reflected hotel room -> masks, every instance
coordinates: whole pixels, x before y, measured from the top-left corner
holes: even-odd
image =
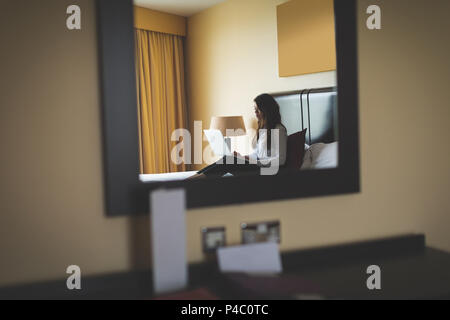
[[[212,177],[230,177],[246,174],[273,175],[281,171],[335,168],[338,164],[338,121],[334,8],[332,1],[228,1],[212,1],[211,6],[186,18],[178,15],[159,11],[147,1],[136,0],[134,12],[135,21],[140,165],[141,181],[154,182]]]

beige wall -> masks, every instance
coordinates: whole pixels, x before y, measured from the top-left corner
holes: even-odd
[[[1,148],[0,189],[0,284],[63,278],[68,264],[79,264],[84,274],[95,274],[144,266],[149,262],[147,219],[105,218],[103,211],[102,171],[99,100],[94,12],[92,0],[79,1],[83,11],[83,31],[69,32],[65,30],[65,7],[74,1],[58,0],[29,1],[25,0],[1,1],[0,34],[3,42],[0,54],[0,144]],[[450,91],[447,87],[450,82],[448,33],[450,22],[446,17],[450,4],[447,0],[414,0],[380,1],[383,11],[383,30],[371,33],[365,29],[365,9],[372,1],[360,1],[359,15],[361,164],[362,194],[188,211],[188,256],[191,261],[201,260],[200,226],[225,224],[231,244],[239,241],[239,222],[279,218],[282,224],[283,250],[370,238],[414,231],[426,233],[430,245],[450,251],[449,223],[450,155],[449,145]],[[270,86],[272,79],[267,79],[267,90],[280,88]],[[245,88],[251,93],[258,88]],[[231,94],[241,89],[233,87]],[[268,76],[264,72],[255,77]]]
[[[193,121],[203,121],[203,128],[209,128],[211,116],[244,116],[247,128],[256,128],[256,120],[254,115],[253,100],[257,95],[265,92],[270,93],[307,88],[335,86],[337,73],[333,71],[286,78],[280,78],[278,73],[277,6],[287,0],[228,0],[193,16],[188,18],[187,54],[187,85],[190,125],[193,131]],[[245,138],[233,138],[234,147],[243,154],[247,154],[250,148],[248,143],[246,152]],[[206,157],[205,162],[211,162],[212,158]],[[204,142],[204,147],[208,147],[208,143]]]

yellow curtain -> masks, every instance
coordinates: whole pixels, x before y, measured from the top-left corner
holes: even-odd
[[[168,34],[136,29],[136,61],[138,92],[138,105],[141,173],[146,174],[186,171],[185,164],[177,165],[171,161],[171,150],[177,143],[171,141],[172,132],[179,128],[185,128],[187,123],[184,75],[183,37]]]

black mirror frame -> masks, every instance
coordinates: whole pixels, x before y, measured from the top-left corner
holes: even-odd
[[[193,208],[328,195],[355,193],[360,192],[359,157],[358,112],[357,6],[356,0],[334,0],[336,32],[339,136],[339,167],[335,169],[301,171],[294,173],[281,173],[275,176],[250,176],[221,179],[205,179],[159,183],[143,183],[139,179],[138,131],[136,85],[134,52],[135,48],[134,39],[133,0],[97,0],[99,39],[99,53],[102,97],[106,215],[112,216],[149,213],[149,192],[159,188],[185,188],[187,195],[187,207]]]

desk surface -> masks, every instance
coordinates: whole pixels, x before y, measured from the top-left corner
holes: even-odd
[[[311,265],[298,265],[302,262],[296,259],[295,254],[283,256],[284,274],[280,277],[287,276],[296,280],[300,279],[305,281],[309,284],[319,288],[318,292],[323,298],[330,299],[450,299],[450,254],[431,248],[426,248],[421,252],[400,254],[396,256],[384,257],[366,257],[344,261],[333,262]],[[266,291],[252,290],[259,293],[253,296],[247,294],[234,285],[230,287],[229,278],[217,273],[215,279],[206,279],[197,281],[207,287],[220,298],[227,299],[283,299],[296,298],[293,296],[281,295]],[[366,283],[369,276],[366,272],[369,265],[378,265],[381,269],[381,290],[368,290]],[[215,286],[207,285],[214,282]],[[297,292],[302,295],[305,292]]]
[[[284,275],[295,277],[320,288],[320,293],[324,298],[335,299],[450,299],[450,254],[431,248],[425,247],[425,240],[423,235],[410,235],[401,237],[285,253],[282,256]],[[150,270],[83,278],[83,291],[68,291],[65,286],[66,279],[51,282],[6,288],[0,288],[0,299],[148,299],[153,297]],[[205,288],[221,299],[281,299],[294,297],[281,295],[270,289],[252,296],[236,287],[229,275],[224,275],[219,272],[215,262],[189,266],[190,289]],[[365,283],[369,275],[365,272],[370,265],[378,265],[381,269],[382,290],[369,291]]]

